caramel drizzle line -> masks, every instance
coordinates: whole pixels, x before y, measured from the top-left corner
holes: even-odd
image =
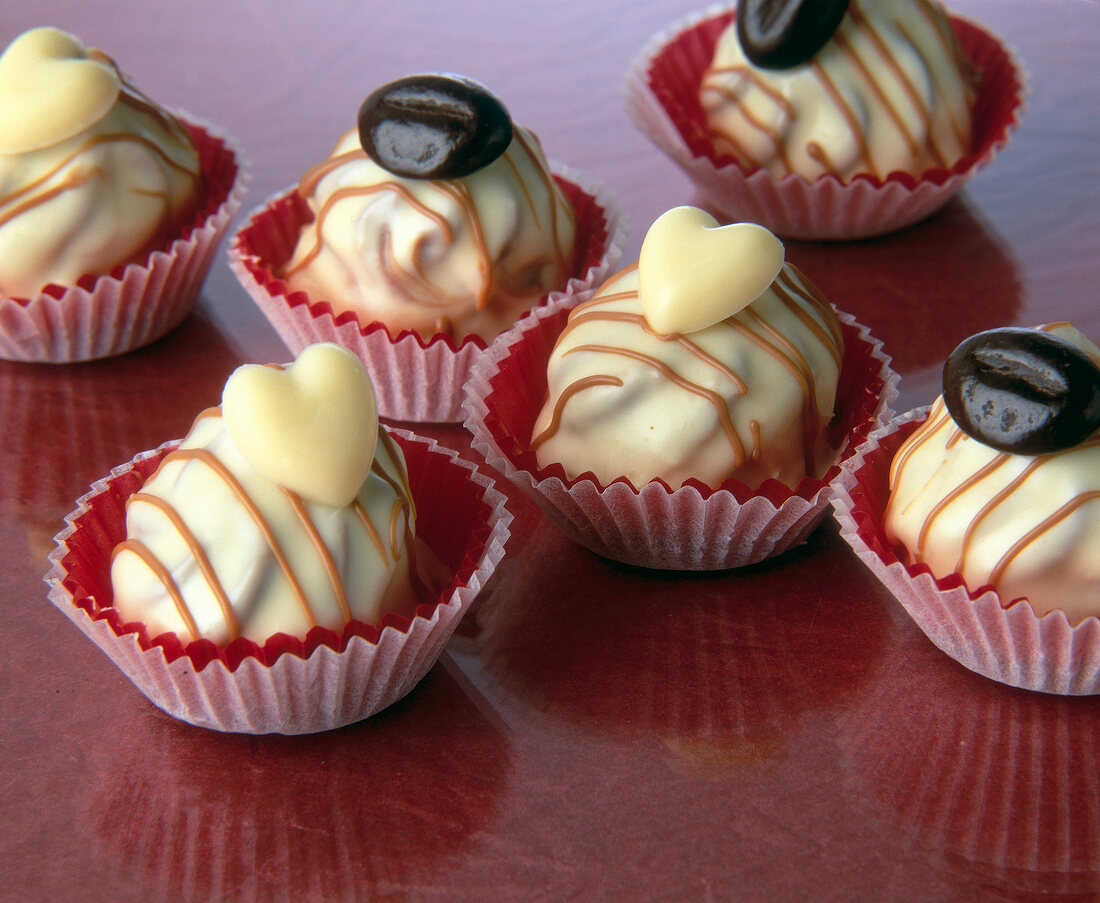
[[[477,296],[476,309],[483,310],[487,305],[494,288],[495,274],[490,252],[484,236],[481,220],[477,213],[476,207],[469,186],[460,180],[450,182],[442,181],[434,184],[438,191],[451,197],[459,208],[469,230],[477,255],[478,267],[482,277],[482,284]]]
[[[186,628],[193,638],[199,636],[198,629],[177,585],[171,574],[143,543],[138,540],[128,538],[117,546],[112,555],[112,559],[125,550],[132,552],[150,569],[164,587],[172,600],[175,608]]]
[[[192,143],[189,134],[183,125],[154,102],[124,73],[120,70],[113,58],[97,48],[88,48],[87,53],[89,59],[99,62],[112,68],[117,76],[120,86],[119,101],[132,109],[143,113],[158,123],[163,130],[182,139],[188,144]],[[201,168],[195,174],[201,172]]]
[[[751,113],[742,98],[741,91],[722,82],[722,76],[737,75],[761,92],[780,108],[788,119],[795,119],[795,110],[790,101],[777,90],[768,85],[761,76],[744,64],[712,69],[705,79],[705,89],[717,93],[737,108],[742,118],[753,128],[768,138],[784,166],[790,168],[789,156],[778,131]],[[708,127],[710,137],[722,139],[730,145],[736,158],[749,167],[762,165],[761,161],[750,154],[731,132],[715,127]]]
[[[109,133],[91,137],[53,167],[33,181],[0,200],[1,205],[15,204],[14,208],[0,215],[0,226],[5,225],[18,216],[45,203],[68,190],[76,189],[91,179],[102,174],[98,168],[90,168],[81,173],[70,173],[64,181],[36,196],[27,197],[20,204],[15,201],[39,190],[45,183],[54,178],[76,159],[99,145],[110,143],[131,143],[145,146],[170,167],[189,175],[194,175],[190,170],[171,159],[153,142],[145,137],[120,133]],[[155,196],[161,197],[168,203],[168,194],[146,192]]]
[[[327,158],[309,169],[300,180],[297,187],[298,193],[304,198],[312,197],[316,190],[321,180],[331,172],[347,163],[357,159],[366,160],[366,154],[360,147]]]
[[[593,375],[576,380],[563,390],[555,404],[551,420],[544,431],[532,439],[530,446],[532,451],[536,451],[551,437],[560,429],[561,420],[566,403],[576,394],[594,386],[608,385],[618,387],[623,387],[623,381],[618,377],[611,375]]]
[[[322,233],[324,223],[336,202],[352,197],[365,196],[384,190],[393,191],[416,210],[436,224],[448,244],[453,241],[453,234],[445,217],[426,204],[417,200],[407,187],[395,181],[387,181],[371,186],[350,186],[334,191],[316,214],[315,243],[296,265],[285,270],[283,278],[297,274],[319,256],[325,244]],[[495,270],[480,218],[468,185],[460,180],[441,180],[428,183],[433,189],[451,198],[459,209],[470,233],[475,249],[482,280],[475,307],[481,311],[488,305],[495,288]],[[383,256],[384,268],[394,275],[393,283],[401,287],[412,300],[422,303],[439,303],[441,291],[425,277],[419,263],[421,255],[419,247],[413,250],[417,264],[414,273],[405,270],[398,262],[388,242]],[[518,131],[514,129],[513,138],[530,158],[541,178],[548,196],[556,264],[562,272],[566,267],[564,250],[558,236],[558,213],[552,176],[546,168],[540,165],[531,147]],[[298,193],[304,197],[311,197],[324,177],[347,162],[367,158],[363,149],[354,149],[330,158],[311,168],[299,182]],[[537,222],[538,218],[535,202],[529,188],[520,176],[516,163],[507,152],[505,158]],[[423,287],[418,293],[414,285]],[[572,209],[569,215],[576,219]]]
[[[907,147],[913,159],[919,159],[920,149],[914,135],[906,126],[898,110],[888,99],[882,85],[870,72],[867,65],[855,50],[842,31],[837,30],[834,36],[836,44],[853,69],[858,73],[894,125],[896,130]],[[927,107],[919,104],[908,83],[895,60],[883,52],[883,61],[887,66],[895,80],[899,83],[916,108],[926,129],[930,131],[930,113]],[[853,19],[867,35],[872,44],[881,52],[884,51],[879,36],[857,13],[853,13]],[[937,162],[943,163],[942,159],[936,149]]]
[[[846,124],[859,150],[859,155],[862,167],[867,171],[878,175],[872,164],[869,147],[865,136],[853,111],[844,99],[837,87],[819,63],[811,61],[810,69]]]
[[[704,88],[719,94],[736,107],[741,117],[750,127],[767,136],[784,166],[789,169],[790,163],[778,131],[751,114],[737,89],[724,86],[720,81],[723,76],[737,75],[763,93],[791,119],[795,118],[795,111],[787,99],[764,83],[760,76],[747,66],[737,65],[710,69],[704,81]],[[882,36],[854,6],[849,12],[853,27],[864,35],[920,117],[928,137],[929,149],[937,165],[946,166],[946,159],[932,132],[930,107],[922,102],[913,83],[889,51]],[[882,82],[874,77],[866,61],[860,57],[843,30],[838,30],[834,36],[838,48],[868,87],[916,159],[921,151],[915,136],[905,126],[898,109],[888,101]],[[844,100],[836,86],[817,62],[811,62],[812,71],[846,123],[860,151],[860,158],[865,169],[872,171],[869,147],[852,109]],[[966,68],[957,42],[931,14],[929,10],[921,8],[921,12],[928,26],[937,37],[946,56],[953,61],[957,70],[964,75]],[[725,129],[709,128],[710,135],[722,139],[730,145],[736,157],[751,166],[762,165],[760,161],[751,157],[740,142]],[[807,153],[831,170],[836,168],[818,143],[812,142],[807,147]],[[959,143],[963,143],[966,130],[949,109],[952,128]],[[917,43],[901,22],[894,21],[894,25],[904,40],[916,51]],[[944,94],[942,78],[934,68],[929,75],[940,94]]]
[[[849,10],[854,21],[866,35],[882,63],[888,67],[895,81],[919,115],[935,160],[941,166],[946,165],[946,160],[934,140],[931,109],[927,104],[922,103],[918,91],[897,60],[890,52],[882,35],[867,22],[861,10],[853,8]],[[879,86],[874,83],[868,70],[860,60],[859,69],[884,106],[907,142],[914,159],[918,159],[920,151],[915,137],[906,129],[898,111],[890,104]],[[892,23],[916,54],[918,49],[913,39],[899,20]],[[926,18],[927,23],[935,29],[933,20]],[[957,125],[952,116],[952,126],[957,130]],[[935,81],[934,71],[932,76]]]
[[[406,523],[410,524],[416,518],[416,513],[411,486],[408,481],[407,473],[402,475],[400,468],[395,468],[396,476],[387,472],[384,468],[376,455],[371,467],[371,472],[384,482],[391,487],[406,514]],[[391,461],[396,463],[399,459],[399,454],[393,439],[385,429],[379,430],[378,442],[386,451]],[[391,554],[395,561],[398,556],[396,543],[392,538],[391,529]],[[398,512],[395,511],[393,516],[396,517]]]
[[[843,359],[843,337],[838,323],[827,300],[793,265],[787,264],[773,283],[772,288],[781,302],[806,328],[828,352],[839,370]],[[809,306],[817,309],[821,320],[813,316],[808,309],[797,301],[801,297]]]
[[[734,384],[738,393],[744,395],[747,391],[747,386],[741,376],[729,367],[682,334],[677,333],[666,335],[660,334],[651,327],[644,315],[627,311],[587,311],[578,316],[570,318],[567,331],[577,328],[586,323],[594,321],[633,323],[643,332],[658,340],[674,343],[699,360],[717,370]],[[636,298],[638,292],[628,293]]]
[[[391,230],[385,229],[381,236],[381,245],[378,251],[381,269],[389,276],[388,282],[409,301],[427,307],[444,307],[457,303],[460,299],[456,296],[445,292],[426,277],[419,262],[422,256],[422,247],[426,239],[422,236],[418,238],[413,250],[414,268],[411,272],[403,267],[396,257],[391,239]],[[448,320],[441,314],[437,319],[437,323],[442,324]],[[437,331],[451,332],[450,328]]]
[[[753,310],[740,311],[767,335],[761,335],[733,316],[723,321],[784,366],[799,384],[803,392],[802,423],[804,465],[808,474],[814,470],[813,452],[818,430],[815,383],[808,361],[789,340],[768,324]],[[664,336],[653,331],[642,315],[624,311],[604,311],[596,309],[615,301],[632,300],[638,298],[638,290],[626,290],[596,297],[579,305],[572,311],[562,336],[586,322],[601,321],[633,322],[650,335],[662,341],[674,342],[699,359],[713,366],[733,381],[741,395],[748,391],[743,379],[683,335]],[[564,353],[596,351],[623,355],[653,367],[675,384],[710,401],[719,412],[719,419],[734,451],[735,468],[745,463],[745,447],[733,424],[725,401],[717,394],[686,379],[661,362],[640,352],[599,345],[579,345]],[[824,309],[828,304],[820,293],[796,284],[793,277],[805,278],[792,266],[793,276],[785,270],[773,286],[781,302],[799,318],[839,365],[842,357],[839,326],[826,330],[798,303],[796,296],[805,299],[808,305]],[[532,448],[537,449],[559,429],[565,403],[580,391],[595,385],[610,385],[613,377],[586,377],[570,385],[559,396],[550,425],[532,441]],[[759,457],[760,428],[757,422],[749,424],[754,446],[751,458]],[[610,280],[637,267],[635,263]]]
[[[547,195],[551,220],[550,227],[558,269],[564,273],[567,269],[567,264],[565,250],[559,239],[558,224],[557,186],[549,169],[541,165],[534,150],[518,130],[514,130],[514,138],[527,155],[532,165],[539,175]],[[527,186],[516,172],[516,178],[528,199],[537,224],[538,217]],[[576,222],[576,213],[571,204],[564,202],[563,207],[575,228]],[[508,161],[515,171],[515,166],[509,156]]]
[[[928,419],[919,427],[915,430],[907,444],[899,450],[892,461],[889,472],[889,487],[893,489],[903,470],[922,444],[930,440],[937,431],[949,425],[950,419],[944,416],[947,412],[941,395],[936,401],[931,408]],[[891,492],[885,511],[889,513],[893,507],[895,499],[895,494]]]
[[[303,611],[311,628],[317,624],[316,616],[301,585],[277,539],[271,526],[235,476],[208,449],[178,449],[166,456],[165,460],[196,461],[204,464],[220,477],[250,516],[265,539]]]
[[[751,308],[747,308],[740,312],[750,322],[763,331],[763,335],[756,332],[747,325],[732,317],[725,322],[770,355],[788,371],[800,386],[803,394],[802,415],[803,455],[806,474],[814,473],[813,448],[818,431],[817,422],[815,382],[807,360],[789,340]]]
[[[175,508],[159,497],[140,491],[129,498],[126,503],[127,511],[132,503],[143,503],[151,505],[166,517],[184,541],[218,604],[231,640],[239,637],[239,624],[233,607],[204,549]],[[175,604],[177,612],[192,635],[196,637],[200,635],[193,617],[175,581],[162,563],[158,562],[155,570]],[[149,551],[140,541],[127,539],[120,545],[119,549],[139,544],[143,550]],[[143,552],[133,549],[148,566],[152,566],[151,551],[148,558]],[[165,584],[165,576],[169,582]]]
[[[944,54],[951,59],[958,76],[972,90],[972,67],[962,48],[949,21],[939,20],[932,15],[931,8],[921,4],[917,9],[924,18],[928,26],[939,38]],[[963,144],[968,130],[966,123],[957,121],[950,107],[952,126],[959,144]],[[930,76],[938,93],[946,96],[939,67],[935,67],[930,70]],[[901,23],[894,24],[911,45],[915,46],[915,42]]]
[[[1036,541],[1043,535],[1067,518],[1075,511],[1083,505],[1100,498],[1100,490],[1094,490],[1081,494],[1068,501],[1014,543],[996,565],[991,574],[989,581],[995,585],[1012,562],[1026,547]]]
[[[248,513],[264,537],[301,606],[311,627],[317,624],[315,613],[269,523],[233,474],[207,449],[177,449],[163,458],[150,480],[171,461],[204,463],[222,479]],[[126,503],[142,502],[152,505],[167,517],[186,544],[217,601],[231,639],[240,636],[239,623],[231,603],[205,551],[176,509],[164,499],[138,491]],[[370,470],[390,486],[397,495],[391,515],[390,530],[391,549],[388,560],[384,543],[358,498],[353,501],[351,506],[368,537],[375,546],[384,564],[397,560],[397,527],[402,511],[413,511],[411,488],[406,481],[399,481],[385,472],[376,455]],[[322,561],[331,583],[345,624],[352,619],[346,591],[332,556],[323,542],[300,496],[284,487],[280,487]],[[139,540],[127,538],[112,552],[112,560],[125,549],[131,551],[154,573],[172,599],[178,614],[193,637],[200,637],[200,631],[178,585],[163,563]],[[396,460],[393,440],[381,430],[378,438],[392,460]],[[221,417],[221,408],[215,406],[201,411],[193,421]],[[266,365],[276,369],[285,369],[279,365]]]
[[[1100,438],[1087,440],[1071,449],[1066,449],[1033,460],[1014,478],[982,505],[964,532],[954,570],[961,573],[965,570],[967,558],[980,525],[1009,497],[1020,489],[1023,485],[1042,465],[1077,449],[1100,445]],[[934,405],[926,422],[913,434],[909,443],[895,457],[890,470],[890,486],[894,486],[913,455],[943,429],[952,431],[944,445],[949,448],[965,438],[948,414],[941,397]],[[996,584],[1013,560],[1026,548],[1084,504],[1100,497],[1100,491],[1091,491],[1074,497],[1017,540],[1005,553],[994,568],[989,579],[990,584]],[[935,520],[942,515],[948,506],[1006,463],[1013,456],[999,452],[996,457],[962,482],[931,508],[919,531],[913,557],[922,561],[927,538]],[[896,497],[892,493],[886,506],[884,518],[889,518]]]
[[[281,490],[290,504],[303,530],[310,539],[323,565],[332,587],[344,624],[348,623],[353,617],[347,600],[346,589],[340,577],[338,569],[330,552],[309,515],[304,502],[298,494],[280,485]]]
[[[370,186],[351,186],[339,189],[327,198],[317,214],[315,228],[316,241],[307,254],[293,267],[285,269],[282,276],[288,277],[298,272],[318,257],[324,246],[322,231],[324,223],[336,203],[347,198],[374,194],[383,191],[391,191],[397,194],[412,207],[435,223],[444,235],[444,240],[449,243],[454,239],[445,218],[428,206],[419,202],[407,188],[399,183],[388,181]]]
[[[654,369],[675,385],[690,393],[701,397],[713,406],[734,454],[735,467],[741,466],[746,459],[746,450],[730,417],[728,408],[723,398],[714,391],[701,386],[685,378],[664,363],[650,356],[632,349],[595,344],[585,344],[569,349],[566,354],[587,351],[621,356],[629,358]]]
[[[359,499],[357,498],[352,502],[351,506],[365,532],[377,550],[384,565],[388,566],[389,560],[384,542],[371,521],[368,514]]]
[[[915,555],[919,558],[923,555],[928,535],[933,523],[948,506],[987,476],[995,472],[1007,463],[1009,456],[1001,453],[977,471],[972,477],[949,492],[931,508],[917,536]],[[997,493],[990,502],[974,519],[965,532],[960,548],[960,553],[953,570],[960,570],[976,528],[997,505],[1012,492],[1018,483],[1013,482],[1005,489]],[[1027,474],[1026,470],[1021,481]]]

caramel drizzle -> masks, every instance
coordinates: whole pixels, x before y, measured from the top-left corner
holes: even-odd
[[[864,16],[855,4],[847,12],[853,34],[861,34],[884,65],[885,77],[876,77],[870,63],[860,55],[843,27],[832,36],[838,49],[881,107],[915,160],[921,155],[916,134],[906,127],[900,111],[889,99],[885,82],[887,77],[895,82],[915,110],[924,129],[929,152],[936,165],[946,166],[947,160],[932,131],[932,113],[929,104],[921,101],[919,93],[890,50],[884,37]],[[745,64],[710,69],[703,79],[703,90],[717,93],[729,103],[748,126],[767,137],[783,167],[791,170],[790,159],[780,131],[749,111],[741,90],[726,83],[727,76],[737,77],[766,96],[779,107],[786,120],[795,120],[797,113],[790,101],[765,83],[762,76]],[[858,150],[862,168],[880,177],[886,176],[874,169],[869,145],[858,117],[837,86],[818,62],[810,61],[809,69],[846,125]],[[961,76],[967,74],[969,66],[952,32],[946,32],[929,10],[921,7],[921,13],[947,58],[951,59]],[[709,137],[725,142],[739,162],[751,168],[764,165],[764,160],[752,156],[732,133],[715,125],[708,125]],[[819,144],[812,142],[805,148],[809,156],[819,161],[826,170],[835,171],[836,167]],[[893,21],[893,25],[906,43],[916,51],[919,44],[901,22]],[[951,126],[961,146],[966,134],[965,126],[951,114]],[[936,67],[929,67],[936,94],[943,95],[943,81]]]
[[[714,407],[723,430],[733,450],[735,465],[740,466],[746,459],[746,450],[732,421],[725,401],[718,393],[697,384],[677,373],[665,363],[644,353],[627,348],[596,344],[583,344],[570,349],[565,353],[591,352],[602,353],[626,357],[654,369],[666,379],[688,392],[706,400]]]
[[[704,90],[715,92],[738,109],[739,114],[749,126],[768,139],[773,148],[773,152],[787,169],[791,168],[790,157],[779,131],[752,113],[747,105],[742,102],[740,89],[735,86],[729,86],[723,77],[730,76],[738,77],[765,95],[780,109],[787,120],[793,120],[796,114],[792,103],[777,90],[768,85],[762,76],[745,64],[726,67],[717,67],[706,74],[703,84]],[[741,164],[749,168],[761,165],[761,161],[751,155],[734,134],[713,126],[708,123],[708,134],[712,139],[721,139],[727,144]]]
[[[1100,435],[1073,447],[1034,458],[1013,478],[981,505],[964,532],[953,570],[961,574],[966,570],[971,550],[981,525],[1011,496],[1022,489],[1025,483],[1045,464],[1078,449],[1100,446]],[[951,448],[968,437],[954,424],[940,396],[933,406],[926,421],[895,456],[890,469],[890,487],[895,486],[914,455],[944,430],[951,432],[944,440],[945,448]],[[1017,539],[994,565],[988,580],[989,584],[997,584],[1014,559],[1027,548],[1085,504],[1100,499],[1100,491],[1091,490],[1076,495]],[[963,480],[930,509],[919,529],[914,549],[910,550],[914,560],[923,561],[927,539],[937,519],[941,517],[950,505],[1009,462],[1013,455],[1000,452],[974,473]],[[885,520],[892,516],[896,496],[892,492],[885,509]]]
[[[452,201],[458,209],[471,238],[481,278],[475,305],[477,310],[483,310],[498,296],[504,298],[509,294],[499,280],[475,201],[468,185],[462,179],[429,181],[425,184]],[[323,228],[335,204],[342,200],[390,191],[434,223],[446,244],[453,243],[454,235],[445,216],[417,198],[405,185],[397,181],[388,180],[374,185],[345,187],[336,190],[326,199],[316,214],[312,246],[294,265],[283,270],[282,277],[288,278],[302,271],[320,256],[325,247]],[[384,236],[379,260],[390,284],[412,302],[435,307],[452,305],[462,300],[429,281],[421,267],[422,245],[413,248],[414,267],[412,271],[402,266],[396,257],[387,231]],[[513,132],[513,143],[527,155],[538,175],[548,199],[555,265],[560,279],[567,271],[566,253],[558,234],[559,213],[557,199],[557,187],[549,170],[541,164],[535,150],[516,128]],[[299,182],[298,193],[305,198],[313,197],[324,177],[347,163],[368,158],[361,147],[331,157],[311,168]],[[537,224],[540,219],[532,189],[523,179],[509,147],[504,158]],[[575,213],[570,204],[564,204],[569,216],[575,225]],[[436,321],[441,326],[450,326],[448,317]]]
[[[623,381],[618,377],[611,375],[593,375],[578,379],[564,389],[555,403],[550,423],[544,431],[531,440],[531,450],[536,451],[539,447],[559,430],[565,406],[570,399],[578,393],[597,386],[606,386],[623,387]]]
[[[104,178],[100,168],[89,167],[81,171],[70,171],[61,182],[49,188],[42,188],[46,183],[59,177],[64,170],[80,157],[91,152],[98,146],[110,143],[130,143],[142,146],[160,158],[166,166],[191,176],[196,175],[193,171],[175,161],[154,142],[144,136],[122,133],[108,133],[90,137],[66,157],[37,178],[0,199],[0,206],[15,205],[0,215],[0,228],[28,211],[44,204],[67,191],[74,190],[94,178]],[[166,192],[144,192],[145,194],[161,198],[171,211],[170,195]]]
[[[45,184],[56,178],[77,159],[103,144],[128,142],[142,146],[158,157],[167,167],[196,180],[202,179],[201,166],[192,169],[172,158],[155,142],[144,136],[127,133],[109,133],[89,137],[71,153],[37,178],[0,199],[0,206],[15,205],[12,209],[0,214],[0,227],[35,208],[70,190],[75,190],[94,177],[103,177],[99,168],[90,167],[81,172],[70,172],[61,182],[47,189],[42,189]],[[88,50],[88,58],[110,66],[119,78],[120,88],[117,102],[154,120],[162,130],[179,142],[189,147],[193,146],[190,136],[182,125],[140,91],[118,68],[114,60],[100,51],[93,48]],[[172,208],[170,194],[166,192],[138,192],[163,200],[168,208],[170,217],[177,214]]]
[[[223,481],[247,513],[265,540],[311,628],[317,625],[317,615],[289,560],[278,541],[273,527],[239,481],[218,458],[206,449],[177,449],[164,457],[154,475],[171,462],[204,464]],[[127,502],[127,507],[132,503],[149,503],[165,515],[184,541],[219,606],[230,640],[240,636],[240,627],[227,593],[202,546],[176,509],[166,500],[138,491]],[[385,565],[398,559],[399,527],[403,514],[408,535],[412,515],[411,490],[406,480],[400,480],[388,474],[376,455],[370,470],[398,494],[389,517],[389,555],[381,537],[358,498],[354,500],[351,507]],[[285,487],[279,487],[287,499],[301,527],[309,538],[327,574],[344,624],[353,619],[345,587],[335,562],[300,496]],[[194,616],[173,576],[159,559],[141,541],[127,538],[112,552],[112,559],[125,550],[136,554],[164,586],[186,628],[194,638],[200,635]],[[397,460],[392,439],[381,430],[379,440],[393,461]],[[213,407],[200,412],[195,421],[222,415],[219,407]]]
[[[803,393],[802,422],[804,457],[807,473],[813,473],[818,423],[815,384],[809,362],[789,340],[749,307],[722,322],[775,359],[792,374]],[[733,383],[739,396],[749,391],[744,379],[723,362],[719,361],[683,334],[662,335],[654,331],[642,314],[602,309],[613,302],[638,300],[638,291],[634,289],[599,295],[577,306],[571,313],[559,342],[572,330],[591,322],[624,322],[634,324],[656,340],[677,345],[699,360],[715,368]],[[721,395],[686,378],[655,357],[633,349],[597,344],[581,344],[563,353],[591,352],[626,357],[655,370],[678,387],[704,399],[714,407],[722,430],[733,452],[734,470],[742,466],[748,458],[759,458],[760,428],[756,421],[749,424],[752,451],[748,451],[732,420],[727,402]],[[622,386],[622,380],[609,374],[585,376],[565,387],[555,402],[551,421],[544,430],[532,439],[531,446],[535,451],[559,431],[566,404],[575,396],[592,387],[608,385]],[[790,275],[784,271],[773,286],[780,301],[804,323],[814,319],[799,301],[822,310],[829,305],[819,293],[810,291],[795,281],[796,272]],[[810,332],[829,352],[839,365],[842,354],[842,338],[838,327],[823,328],[817,324]],[[610,284],[637,267],[636,262],[609,279]]]

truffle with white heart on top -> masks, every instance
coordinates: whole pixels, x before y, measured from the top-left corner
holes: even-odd
[[[624,476],[636,487],[658,478],[675,489],[691,478],[714,488],[733,478],[753,488],[771,477],[793,488],[804,476],[821,477],[839,455],[829,436],[844,348],[841,326],[830,304],[794,266],[784,261],[783,244],[765,228],[751,223],[720,224],[702,209],[678,206],[660,216],[646,233],[638,263],[610,278],[592,299],[574,308],[548,362],[548,396],[530,438],[541,466],[560,462],[570,479],[589,471],[604,485]]]
[[[170,630],[186,641],[204,637],[222,645],[242,637],[262,643],[277,632],[300,637],[316,626],[339,630],[352,619],[376,623],[386,611],[411,614],[419,600],[412,588],[415,577],[415,513],[402,452],[378,423],[370,381],[358,357],[337,345],[312,345],[287,367],[243,365],[227,381],[221,406],[200,413],[188,435],[127,504],[127,538],[116,547],[112,561],[113,605],[127,621],[142,621],[152,636]]]

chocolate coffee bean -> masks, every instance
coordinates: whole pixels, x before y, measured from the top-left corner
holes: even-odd
[[[512,138],[512,122],[504,105],[483,85],[465,77],[443,74],[423,74],[404,77],[384,85],[366,98],[357,115],[360,143],[368,156],[386,170],[396,175],[416,179],[454,179],[471,174],[493,162],[506,150]]]
[[[1038,330],[1019,328],[1003,328],[980,333],[961,343],[949,356],[944,368],[943,393],[946,406],[957,425],[969,436],[1000,451],[1031,455],[1053,452],[1077,445],[1100,427],[1100,366],[1088,355],[1056,335]]]
[[[737,34],[746,57],[758,67],[770,69],[788,69],[808,62],[827,42],[837,29],[848,7],[848,0],[739,0],[736,15]]]

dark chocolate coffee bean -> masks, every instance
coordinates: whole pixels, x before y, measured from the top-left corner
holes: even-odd
[[[1003,328],[980,333],[964,341],[948,356],[943,375],[943,396],[949,412],[959,428],[973,438],[1002,452],[1033,455],[1071,448],[1100,428],[1100,366],[1087,354],[1054,334],[1035,329]]]
[[[359,140],[368,156],[386,170],[396,175],[416,179],[454,179],[471,174],[493,162],[506,150],[512,138],[512,122],[504,105],[485,87],[472,79],[446,74],[423,74],[404,77],[384,85],[367,97],[358,113]]]
[[[848,7],[848,0],[739,0],[736,15],[737,35],[746,57],[758,67],[772,69],[788,69],[808,62],[827,42],[837,29]]]

